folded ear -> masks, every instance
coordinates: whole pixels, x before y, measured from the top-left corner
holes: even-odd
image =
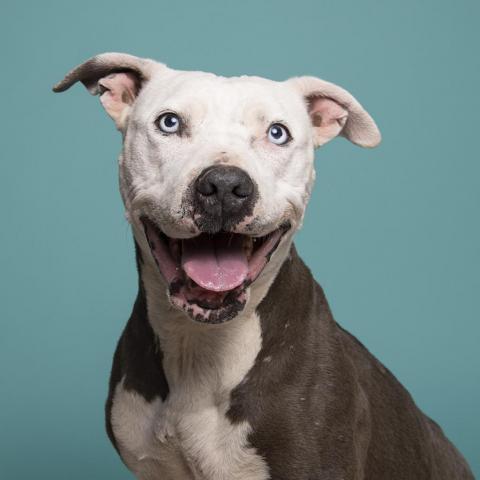
[[[312,122],[315,147],[322,145],[338,135],[342,135],[352,142],[363,147],[375,147],[381,142],[381,135],[374,121],[355,98],[347,91],[336,85],[318,78],[305,76],[292,78],[287,80],[303,97]]]
[[[92,95],[100,95],[100,100],[106,111],[115,122],[118,129],[122,131],[124,130],[130,109],[144,83],[150,79],[156,69],[167,67],[150,59],[145,59],[122,53],[104,53],[91,58],[73,69],[58,83],[53,88],[53,92],[63,92],[69,88],[78,81],[81,81]]]

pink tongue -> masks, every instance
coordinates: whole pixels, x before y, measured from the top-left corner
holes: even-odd
[[[248,261],[243,249],[243,239],[240,235],[222,234],[213,236],[203,235],[194,239],[183,241],[182,266],[188,276],[203,288],[212,291],[221,292],[231,290],[242,284],[248,275]]]

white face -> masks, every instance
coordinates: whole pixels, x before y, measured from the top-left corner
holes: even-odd
[[[123,134],[124,142],[120,160],[120,187],[127,215],[144,259],[155,261],[167,286],[168,296],[172,304],[200,322],[218,323],[231,319],[245,308],[251,292],[264,276],[274,276],[287,254],[292,235],[300,227],[314,180],[314,149],[340,134],[361,146],[375,146],[381,138],[372,119],[349,93],[337,86],[312,77],[300,77],[281,82],[249,76],[227,78],[208,73],[176,71],[156,62],[122,54],[102,54],[79,66],[54,88],[60,92],[80,79],[92,93],[99,93],[102,104]],[[213,171],[219,175],[213,183],[207,173]],[[217,181],[230,182],[227,190]]]
[[[313,144],[310,119],[302,98],[289,84],[253,77],[225,78],[206,73],[169,71],[153,78],[140,93],[129,116],[120,166],[121,190],[128,215],[132,222],[137,222],[140,216],[147,214],[156,219],[161,229],[170,237],[181,238],[198,235],[199,231],[189,204],[188,191],[191,185],[205,168],[215,165],[234,165],[247,172],[258,188],[258,197],[251,216],[234,229],[240,233],[247,224],[253,224],[252,234],[265,235],[287,220],[298,229],[309,197],[314,177]],[[156,120],[165,112],[175,113],[182,124],[176,133],[163,133]],[[273,131],[279,138],[274,138],[268,128],[277,123],[283,124],[289,131],[291,139],[280,145],[287,133]]]

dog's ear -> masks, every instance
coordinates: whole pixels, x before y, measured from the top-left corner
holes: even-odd
[[[348,92],[335,84],[313,77],[304,76],[292,78],[287,81],[302,95],[312,122],[315,147],[321,146],[338,135],[342,135],[355,144],[364,147],[375,147],[381,142],[381,134],[374,121],[355,98]]]
[[[53,88],[53,92],[63,92],[69,88],[78,81],[81,81],[92,95],[100,95],[100,101],[107,112],[114,121],[120,131],[124,130],[130,109],[144,83],[148,81],[156,70],[168,67],[155,61],[120,53],[103,53],[91,58],[73,69],[58,83]]]

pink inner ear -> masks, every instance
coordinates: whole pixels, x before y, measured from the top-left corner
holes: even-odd
[[[127,72],[120,72],[116,73],[113,73],[99,80],[98,85],[103,92],[100,97],[101,102],[107,112],[117,123],[120,121],[122,112],[125,108],[133,103],[138,93],[138,82],[137,78],[133,73]]]
[[[316,96],[309,99],[309,113],[311,117],[312,123],[315,128],[315,142],[316,146],[320,146],[333,138],[339,134],[343,128],[348,118],[348,112],[349,111],[333,100],[325,97]]]
[[[343,127],[348,116],[348,111],[336,102],[330,98],[320,97],[315,97],[309,100],[309,112],[312,118],[312,123],[317,127],[325,127],[335,122],[339,123]]]

